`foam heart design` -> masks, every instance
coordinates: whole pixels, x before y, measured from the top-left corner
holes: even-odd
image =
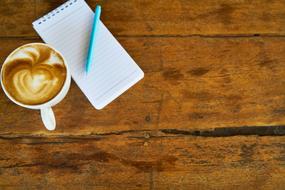
[[[54,91],[54,84],[55,86],[58,80],[58,77],[49,72],[49,70],[39,69],[34,69],[33,67],[33,72],[32,73],[30,69],[22,69],[15,73],[12,80],[15,87],[17,91],[22,93],[21,94],[25,97],[29,97],[31,99],[39,99],[44,98],[50,94]]]

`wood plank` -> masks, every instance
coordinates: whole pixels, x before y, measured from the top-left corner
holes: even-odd
[[[283,125],[285,121],[285,76],[285,38],[181,38],[138,38],[134,39],[119,38],[122,43],[146,73],[144,79],[104,109],[100,111],[94,109],[76,85],[72,83],[70,91],[65,99],[58,105],[54,107],[58,125],[57,130],[51,134],[92,134],[116,132],[132,130],[157,130],[170,129],[193,130],[208,130],[217,128],[247,126],[270,126]],[[49,133],[42,126],[38,111],[28,110],[15,105],[5,97],[4,92],[0,91],[0,134],[15,133],[19,134],[23,133],[44,134]],[[0,55],[2,64],[5,57],[15,48],[22,44],[31,42],[34,40],[2,39],[0,43],[6,45],[1,47]]]
[[[212,0],[190,1],[180,0],[174,0],[154,1],[150,0],[142,1],[131,0],[125,1],[95,1],[87,0],[93,10],[98,3],[103,6],[102,19],[109,28],[116,36],[151,35],[181,35],[185,36],[190,35],[249,35],[258,34],[281,35],[285,35],[285,18],[284,14],[285,6],[285,2],[277,0],[268,1],[264,0],[260,1]],[[0,3],[0,36],[37,36],[31,25],[32,21],[38,18],[63,3],[65,0],[51,0],[47,1],[41,0],[27,0],[21,1],[21,6],[17,0],[2,0]]]
[[[261,137],[251,136],[245,137],[237,136],[229,138],[209,138],[184,136],[162,136],[157,133],[151,134],[151,137],[145,137],[144,133],[132,132],[119,135],[69,137],[59,138],[44,138],[37,136],[10,138],[0,138],[0,189],[44,189],[48,187],[54,189],[153,189],[249,189],[279,189],[283,189],[285,184],[285,162],[284,158],[285,152],[285,137]]]

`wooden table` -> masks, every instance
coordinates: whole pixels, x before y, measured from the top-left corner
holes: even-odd
[[[89,0],[89,5],[94,9],[98,2],[103,6],[102,20],[145,72],[145,78],[101,111],[95,110],[90,104],[74,82],[66,98],[58,105],[54,107],[58,125],[56,131],[50,132],[44,129],[38,112],[18,107],[6,98],[0,89],[0,189],[171,189],[285,189],[285,14],[285,1],[277,0],[266,1],[226,0],[159,0],[93,1]],[[32,28],[31,22],[61,4],[64,0],[0,0],[0,63],[2,64],[6,56],[19,45],[42,41]]]

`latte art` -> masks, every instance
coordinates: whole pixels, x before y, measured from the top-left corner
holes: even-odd
[[[31,105],[35,105],[44,103],[50,100],[56,96],[59,92],[63,86],[66,78],[66,68],[64,64],[64,61],[60,54],[55,51],[47,46],[38,44],[24,45],[9,56],[4,64],[2,76],[2,80],[5,88],[10,95],[16,100],[24,104]]]

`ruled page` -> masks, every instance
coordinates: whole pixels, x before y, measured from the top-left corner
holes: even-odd
[[[87,75],[85,71],[85,66],[89,43],[89,39],[91,31],[94,13],[86,3],[84,0],[70,0],[50,13],[34,22],[33,25],[35,29],[44,41],[54,47],[63,54],[70,68],[71,74],[74,80],[95,108],[101,109],[141,79],[143,78],[143,72],[109,31],[101,21],[99,22],[95,45],[95,53],[94,58],[90,72]]]

